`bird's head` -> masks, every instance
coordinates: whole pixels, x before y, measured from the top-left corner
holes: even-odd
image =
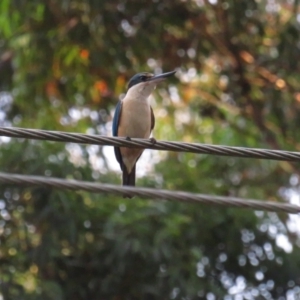
[[[150,73],[145,72],[134,75],[130,80],[128,84],[128,87],[127,94],[129,93],[133,96],[147,98],[149,96],[156,86],[156,84],[162,81],[176,73],[176,71],[170,71],[172,72],[168,72],[157,75],[154,75]]]

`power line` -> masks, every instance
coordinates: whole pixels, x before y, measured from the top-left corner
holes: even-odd
[[[0,136],[3,136],[17,138],[25,138],[29,139],[76,143],[115,146],[119,147],[144,148],[159,150],[183,152],[188,152],[204,154],[227,156],[264,159],[290,161],[300,161],[300,152],[251,148],[226,146],[220,145],[214,145],[195,143],[174,142],[164,141],[153,141],[149,139],[139,139],[133,138],[130,140],[120,137],[109,137],[105,136],[55,131],[51,131],[32,129],[0,127]]]
[[[256,210],[279,212],[284,212],[294,214],[300,213],[300,207],[292,204],[280,203],[268,201],[263,201],[252,199],[246,199],[234,197],[217,196],[201,194],[197,194],[179,191],[170,191],[159,189],[128,187],[106,184],[101,184],[92,182],[73,180],[66,180],[59,178],[53,178],[38,176],[29,176],[5,173],[0,173],[0,182],[5,184],[50,187],[74,190],[81,190],[96,193],[109,193],[119,195],[123,195],[124,193],[131,196],[138,196],[144,198],[149,198],[157,200],[166,200],[183,202],[200,203],[214,205],[234,207],[249,208]]]

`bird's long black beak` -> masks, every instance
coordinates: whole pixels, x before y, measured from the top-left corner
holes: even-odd
[[[149,78],[147,81],[150,82],[154,82],[152,81],[157,82],[162,81],[171,76],[175,74],[177,72],[175,71],[172,71],[164,73],[158,75],[154,75],[154,76]]]

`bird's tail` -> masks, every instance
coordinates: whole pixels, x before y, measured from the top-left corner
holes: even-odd
[[[123,168],[123,176],[122,178],[123,182],[123,186],[135,186],[135,182],[136,166],[134,166],[129,174],[126,167]],[[131,198],[134,196],[130,196],[126,194],[124,194],[123,197],[126,198]]]

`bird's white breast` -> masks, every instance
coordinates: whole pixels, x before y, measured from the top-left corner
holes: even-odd
[[[147,138],[150,136],[151,126],[151,114],[150,107],[147,103],[140,101],[124,101],[122,106],[122,110],[119,127],[118,136],[122,136],[134,138]]]
[[[150,104],[148,98],[150,94],[154,87],[149,85],[143,85],[139,84],[129,89],[125,97],[122,101],[122,108],[120,121],[119,125],[118,136],[122,136],[134,138],[147,138],[150,136],[151,128],[151,111]]]
[[[118,132],[118,136],[122,137],[139,138],[149,138],[151,133],[151,110],[150,105],[147,98],[139,97],[133,93],[128,93],[122,101],[122,109],[119,124]],[[139,157],[143,151],[143,149],[137,149],[121,147],[120,149],[124,163],[127,168],[128,172],[130,172]]]

